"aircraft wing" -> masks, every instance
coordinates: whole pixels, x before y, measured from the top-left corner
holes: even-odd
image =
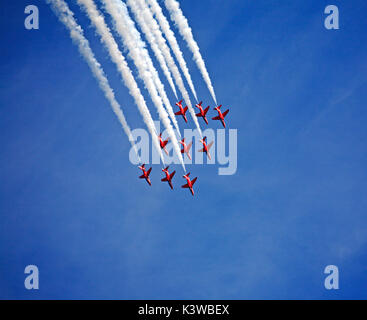
[[[197,177],[195,177],[191,182],[193,186],[195,182],[196,182],[197,178]]]
[[[152,166],[147,172],[148,177],[152,169]]]
[[[174,176],[176,171],[173,171],[170,175],[170,176],[171,181]]]
[[[220,117],[218,116],[214,117],[213,116],[212,120],[220,120]]]
[[[223,112],[222,116],[223,114],[223,118],[224,117],[228,114],[229,110],[228,108],[225,112]]]
[[[189,185],[187,184],[183,185],[182,184],[182,188],[189,188]]]

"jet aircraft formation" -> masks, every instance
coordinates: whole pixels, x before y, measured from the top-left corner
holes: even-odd
[[[214,120],[219,120],[225,129],[226,125],[224,119],[230,110],[228,109],[222,113],[220,109],[221,109],[222,105],[212,108],[219,114],[211,119]],[[188,188],[194,197],[194,192],[193,187],[197,179],[197,177],[191,180],[190,172],[182,176],[186,179],[186,183],[180,187],[184,188]],[[201,102],[195,105],[200,111],[195,116],[203,118],[204,122],[208,125],[208,121],[206,116],[211,106],[207,106],[204,110]],[[207,142],[207,138],[205,135],[202,139],[198,140],[202,143],[203,147],[199,152],[205,152],[209,160],[211,159],[211,154],[210,156],[209,150],[213,144],[213,141],[209,143]],[[171,174],[168,170],[170,166],[168,166],[162,170],[166,176],[160,180],[163,182],[168,182],[171,189],[173,189],[172,180],[176,172],[174,170]],[[182,116],[185,122],[188,122],[186,115],[186,111],[189,109],[186,105],[183,109],[182,102],[184,100],[181,100],[175,104],[180,108],[174,115]],[[191,161],[190,149],[192,145],[192,141],[188,144],[185,143],[185,137],[180,141],[179,141],[182,146],[181,153],[187,155]],[[147,170],[146,169],[144,164],[138,167],[144,173],[138,178],[145,179],[151,187],[151,182],[149,176],[152,170],[152,167]],[[161,132],[158,137],[160,146],[163,151],[168,155],[168,151],[166,150],[166,146],[169,142],[169,138],[163,140]]]

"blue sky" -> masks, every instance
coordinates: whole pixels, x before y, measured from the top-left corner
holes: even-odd
[[[238,170],[234,176],[217,176],[217,165],[189,166],[192,173],[199,176],[194,197],[179,188],[183,181],[180,166],[174,181],[174,192],[158,180],[163,176],[158,165],[152,168],[152,188],[138,178],[139,170],[129,162],[128,153],[131,146],[87,66],[72,43],[65,28],[43,1],[24,2],[15,1],[2,4],[0,27],[2,44],[0,58],[0,299],[338,299],[367,299],[367,171],[367,109],[367,44],[366,21],[367,3],[363,1],[249,1],[181,0],[181,6],[190,23],[212,79],[219,103],[231,108],[227,122],[230,128],[238,129]],[[73,1],[68,1],[105,71],[132,128],[143,127],[143,121],[89,22]],[[177,35],[200,99],[211,105],[209,93],[182,39]],[[30,264],[38,265],[40,272],[40,290],[31,292],[24,288],[24,267]],[[338,265],[340,274],[340,290],[325,291],[323,269],[330,264]],[[28,4],[38,5],[40,12],[40,29],[29,31],[24,28],[24,7]],[[338,5],[340,12],[340,30],[324,29],[324,8],[329,4]],[[154,119],[158,118],[147,95]],[[220,124],[209,122],[216,129]]]

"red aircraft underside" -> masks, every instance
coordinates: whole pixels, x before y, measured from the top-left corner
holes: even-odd
[[[205,152],[207,155],[209,159],[210,160],[211,160],[211,156],[210,155],[209,150],[213,144],[214,141],[210,142],[207,146],[206,140],[206,136],[201,140],[199,141],[203,144],[203,148],[198,151],[201,152]]]
[[[182,188],[189,188],[191,193],[192,193],[193,197],[194,195],[193,186],[197,179],[197,177],[196,177],[192,180],[191,181],[189,177],[190,173],[187,174],[182,177],[185,178],[187,181],[188,182],[184,185],[182,185]]]
[[[181,154],[186,153],[189,159],[191,160],[191,156],[189,152],[190,149],[192,145],[192,142],[190,142],[187,146],[185,142],[184,143],[185,138],[183,138],[180,142],[181,146],[182,144]]]
[[[187,122],[186,112],[188,109],[187,105],[184,109],[182,106],[182,100],[175,104],[178,106],[180,110],[174,114],[177,115],[182,115],[184,119],[184,120],[187,124],[188,120]]]
[[[151,182],[149,176],[151,172],[152,168],[152,167],[148,170],[146,172],[145,165],[146,164],[142,164],[144,165],[137,167],[143,171],[143,174],[140,176],[138,177],[141,179],[145,179],[150,186],[151,186]]]
[[[172,183],[172,179],[174,176],[176,171],[174,171],[170,174],[168,171],[169,166],[168,166],[164,169],[161,170],[166,174],[166,177],[161,179],[161,181],[167,181],[171,189],[173,189]]]
[[[226,127],[226,125],[224,121],[225,116],[228,114],[229,110],[228,108],[225,112],[222,113],[220,110],[220,108],[223,106],[221,105],[219,106],[214,108],[214,111],[215,109],[218,113],[218,116],[212,118],[212,120],[220,120],[224,128]]]
[[[161,132],[159,136],[158,136],[161,149],[163,149],[168,156],[168,153],[165,147],[167,144],[169,140],[169,138],[168,138],[165,140],[162,139],[162,134]]]
[[[198,117],[202,117],[206,124],[208,124],[208,119],[207,121],[206,115],[210,107],[208,106],[207,108],[203,109],[201,105],[202,104],[202,100],[200,103],[195,105],[198,109],[199,107],[200,112],[195,115]]]

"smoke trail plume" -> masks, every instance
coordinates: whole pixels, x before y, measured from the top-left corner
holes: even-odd
[[[111,34],[109,29],[105,23],[103,16],[101,16],[92,0],[76,0],[83,10],[84,9],[96,28],[101,38],[101,42],[105,45],[110,55],[112,61],[116,64],[117,68],[120,73],[125,84],[133,98],[138,108],[149,131],[152,136],[152,140],[155,147],[160,155],[163,163],[164,161],[162,151],[159,145],[153,120],[147,107],[146,103],[128,66],[115,41]]]
[[[193,84],[192,80],[181,50],[178,44],[175,36],[173,31],[172,31],[168,22],[162,11],[162,10],[157,1],[158,0],[145,0],[150,6],[150,10],[155,16],[165,36],[168,41],[173,52],[186,79],[193,94],[197,102],[198,101],[196,91]]]
[[[129,55],[132,59],[137,58],[137,55],[141,55],[141,58],[146,65],[145,66],[151,73],[155,84],[173,123],[178,133],[179,133],[179,127],[172,107],[163,86],[158,73],[154,66],[143,40],[141,39],[139,31],[137,30],[133,21],[130,17],[127,8],[125,4],[119,0],[102,0],[106,10],[112,17],[115,28],[120,36],[125,47],[130,51]]]
[[[140,38],[140,35],[136,29],[133,22],[129,16],[125,4],[118,0],[102,0],[108,13],[112,16],[116,29],[124,45],[128,50],[128,52],[138,70],[139,76],[143,81],[156,107],[162,121],[167,130],[177,156],[185,171],[185,168],[181,152],[176,136],[172,127],[166,111],[163,106],[162,100],[158,93],[161,90],[161,96],[165,97],[169,108],[172,110],[173,119],[176,120],[160,79],[158,73],[154,67],[149,55],[149,54]],[[158,84],[159,88],[157,90],[156,83]]]
[[[191,29],[188,24],[188,22],[186,18],[183,14],[179,4],[176,0],[165,0],[165,5],[170,13],[171,20],[175,23],[181,35],[185,40],[189,49],[190,49],[193,54],[193,58],[197,65],[200,71],[207,86],[214,101],[216,105],[217,103],[215,93],[212,84],[199,48],[196,41],[194,39]]]
[[[170,52],[170,50],[162,34],[156,21],[152,15],[144,0],[127,0],[127,4],[131,9],[137,21],[151,46],[155,43],[159,48],[163,54],[172,73],[175,81],[182,95],[184,100],[187,105],[191,115],[198,130],[202,137],[202,132],[199,125],[198,120],[192,107],[190,99],[186,89],[179,71]]]
[[[138,157],[140,164],[141,162],[137,152],[134,139],[121,108],[115,97],[113,90],[112,90],[101,66],[95,57],[93,52],[90,47],[89,42],[85,37],[82,28],[76,21],[73,13],[68,6],[63,0],[45,0],[50,4],[52,9],[58,18],[66,27],[69,31],[73,42],[78,47],[79,51],[91,70],[106,98],[109,102],[121,125],[128,138]]]

